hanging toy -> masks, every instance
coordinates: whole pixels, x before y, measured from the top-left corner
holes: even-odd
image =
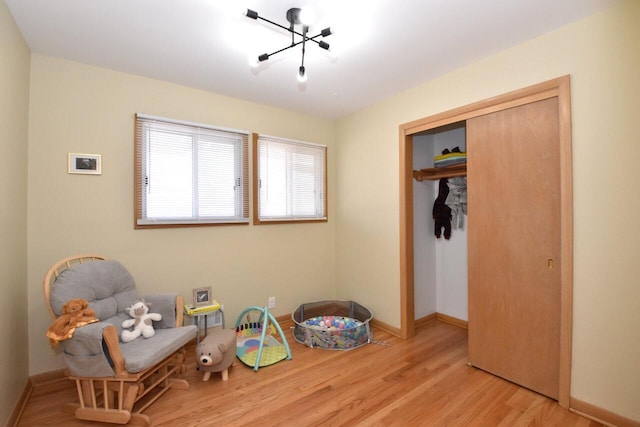
[[[435,223],[435,234],[436,238],[440,238],[442,234],[442,229],[444,229],[444,238],[449,239],[451,235],[451,210],[445,203],[449,193],[448,180],[444,178],[439,181],[439,190],[438,195],[434,203],[432,215]]]

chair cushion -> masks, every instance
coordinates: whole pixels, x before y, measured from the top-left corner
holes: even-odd
[[[125,367],[128,372],[133,373],[139,372],[158,363],[185,345],[196,336],[197,328],[194,324],[182,327],[167,329],[160,329],[155,331],[155,335],[150,338],[140,337],[121,346],[122,353],[125,359]]]
[[[68,300],[75,298],[83,298],[89,302],[89,308],[93,309],[100,320],[104,320],[124,311],[124,309],[139,300],[139,296],[136,290],[134,279],[122,264],[114,260],[106,260],[102,261],[93,261],[75,265],[63,271],[54,282],[51,289],[50,303],[56,315],[60,315],[62,307]]]
[[[105,322],[98,322],[78,328],[73,338],[62,342],[62,354],[71,374],[80,377],[110,377],[114,375],[112,364],[108,356],[104,351],[103,336],[103,329],[111,323]],[[131,373],[136,373],[153,366],[185,345],[196,336],[197,328],[194,324],[183,327],[157,330],[152,338],[140,337],[130,342],[121,344],[120,348],[125,359],[125,369]]]

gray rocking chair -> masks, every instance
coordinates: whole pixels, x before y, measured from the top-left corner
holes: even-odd
[[[61,350],[71,380],[75,381],[79,399],[79,403],[70,403],[65,406],[79,419],[112,423],[151,426],[151,418],[141,413],[171,388],[187,390],[190,386],[185,380],[174,378],[175,374],[184,372],[185,345],[196,337],[197,329],[194,325],[182,326],[184,297],[176,294],[164,294],[145,296],[144,300],[152,304],[152,311],[162,315],[162,320],[154,323],[155,335],[147,339],[142,337],[126,343],[120,341],[122,320],[132,318],[125,313],[125,308],[140,300],[132,277],[122,264],[98,255],[83,255],[64,259],[52,266],[45,276],[43,286],[45,300],[53,320],[61,314],[62,306],[71,299],[80,298],[89,301],[89,308],[94,310],[99,321],[77,328],[70,339],[59,342]]]

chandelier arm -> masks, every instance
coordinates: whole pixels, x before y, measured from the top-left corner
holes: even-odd
[[[274,55],[282,52],[289,49],[294,47],[302,43],[302,41],[295,43],[287,46],[283,48],[268,54],[268,57],[270,57]]]
[[[308,27],[304,26],[303,28],[302,51],[302,59],[301,66],[303,70],[304,68],[304,62],[306,50],[306,40],[308,39],[307,35]]]
[[[287,31],[295,33],[299,35],[302,35],[296,32],[296,31],[277,23],[270,20],[261,16],[258,16],[257,19],[262,20],[271,24]]]
[[[263,16],[258,16],[257,19],[262,20],[271,24],[287,31],[288,32],[292,33],[292,35],[297,35],[303,37],[303,33],[301,33],[295,30],[272,21],[266,18],[261,17]],[[315,39],[321,36],[323,34],[321,33],[320,33],[315,36],[311,37],[306,36],[307,40],[311,40],[318,44],[320,43]],[[292,44],[292,46],[300,43],[302,42],[299,42],[295,44]]]
[[[301,44],[303,44],[303,40],[296,42],[283,48],[268,54],[269,57],[286,50],[292,48]],[[322,34],[318,34],[318,35],[311,37],[306,37],[307,42],[309,40],[316,42],[319,46],[320,43],[316,40],[313,39],[317,38]]]

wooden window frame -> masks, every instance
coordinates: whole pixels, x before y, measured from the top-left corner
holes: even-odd
[[[134,150],[134,229],[170,228],[212,226],[231,225],[246,225],[250,224],[249,205],[249,186],[248,165],[249,157],[248,148],[249,132],[223,128],[191,122],[142,114],[135,114]],[[221,132],[226,132],[243,135],[241,146],[241,170],[239,179],[241,185],[240,204],[236,206],[241,212],[236,218],[219,220],[209,217],[204,219],[196,217],[183,220],[163,220],[144,222],[143,211],[145,180],[142,142],[143,126],[144,121],[153,121],[190,127],[194,129],[201,128]]]
[[[324,216],[320,218],[300,218],[280,219],[261,219],[259,206],[260,192],[260,172],[259,149],[258,145],[261,134],[254,133],[252,136],[252,148],[253,154],[252,158],[253,164],[253,199],[253,222],[255,225],[276,224],[311,223],[322,223],[328,221],[328,199],[327,195],[328,189],[327,156],[327,146],[290,140],[292,142],[313,145],[318,145],[324,148],[324,173],[323,182],[324,190],[322,195],[324,211]],[[278,138],[286,142],[288,138]]]

